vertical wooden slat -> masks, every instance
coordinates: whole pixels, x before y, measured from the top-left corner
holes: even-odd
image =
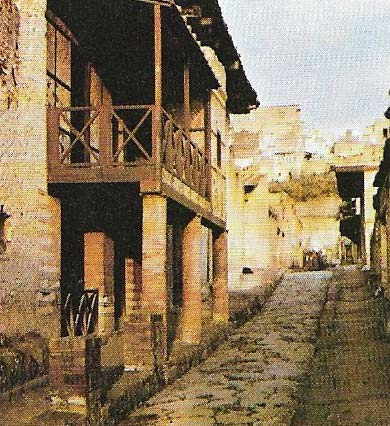
[[[188,59],[187,59],[184,64],[183,80],[184,96],[183,94],[184,104],[184,128],[186,133],[190,135],[191,125],[191,117],[190,94],[190,70],[189,63]]]
[[[161,175],[162,143],[161,136],[162,130],[162,27],[161,6],[155,3],[154,8],[154,49],[155,71],[155,106],[153,112],[153,140],[152,142],[153,146],[152,150],[154,162],[157,166],[157,173]]]
[[[210,93],[209,91],[204,103],[204,118],[205,140],[205,166],[204,170],[205,174],[204,178],[206,179],[205,192],[206,198],[210,199],[211,197],[212,186],[211,165],[211,102]]]
[[[48,167],[49,173],[60,167],[59,147],[60,125],[60,111],[57,107],[53,106],[48,106],[47,111],[47,155]]]
[[[192,179],[193,189],[197,192],[199,193],[199,159],[200,155],[199,148],[197,144],[193,150],[192,165]]]
[[[99,120],[100,129],[99,146],[99,160],[100,164],[104,165],[108,165],[112,163],[112,126],[111,122],[112,112],[112,108],[107,104],[103,104],[100,109]]]
[[[185,162],[185,168],[184,172],[185,182],[190,186],[192,185],[191,178],[191,164],[192,150],[190,142],[186,136],[183,140],[184,144]]]
[[[164,126],[164,130],[165,152],[165,167],[166,167],[168,171],[172,172],[173,168],[173,157],[174,153],[173,146],[173,125],[171,120],[169,119],[168,118]]]

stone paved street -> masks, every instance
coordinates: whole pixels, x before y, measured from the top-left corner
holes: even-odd
[[[390,425],[390,346],[388,337],[384,338],[380,325],[378,312],[380,307],[379,300],[373,298],[373,291],[369,292],[364,282],[363,275],[356,270],[351,269],[337,275],[332,282],[329,292],[329,298],[321,323],[321,332],[313,367],[300,407],[292,424],[296,426],[386,426]]]
[[[126,426],[134,425],[157,426],[169,425],[182,426],[241,425],[289,425],[296,409],[300,385],[310,367],[315,348],[321,316],[332,276],[331,272],[292,273],[285,277],[269,300],[262,312],[236,331],[215,353],[200,366],[194,369],[133,412],[121,425]]]

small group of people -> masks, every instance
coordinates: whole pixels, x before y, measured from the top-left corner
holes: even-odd
[[[312,251],[308,251],[304,253],[304,261],[303,265],[305,270],[313,271],[314,270],[321,270],[325,269],[328,265],[328,263],[325,256],[321,250],[317,251],[313,250]]]

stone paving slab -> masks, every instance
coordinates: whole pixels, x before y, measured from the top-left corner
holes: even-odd
[[[306,391],[292,423],[295,426],[390,426],[390,343],[378,326],[381,324],[378,306],[379,300],[375,299],[366,284],[364,275],[356,269],[339,270],[337,276],[332,282],[329,293],[331,297],[326,305],[321,323],[320,338],[317,344],[317,350],[311,374],[307,382]]]
[[[200,366],[195,368],[133,412],[121,425],[126,426],[143,425],[147,426],[186,425],[196,426],[241,425],[276,426],[289,425],[297,407],[297,398],[302,380],[307,373],[314,353],[314,346],[317,339],[318,326],[332,276],[330,272],[294,273],[285,277],[260,313],[232,334],[227,341]]]

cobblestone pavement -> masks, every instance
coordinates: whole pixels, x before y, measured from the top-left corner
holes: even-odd
[[[390,349],[389,338],[383,335],[383,324],[380,320],[380,301],[375,299],[364,283],[364,278],[359,271],[350,269],[339,273],[332,282],[329,292],[329,300],[324,311],[321,322],[321,333],[312,370],[303,399],[292,424],[296,426],[369,426],[390,426]]]
[[[310,367],[318,334],[319,319],[322,313],[332,275],[330,272],[313,272],[287,275],[280,284],[261,312],[231,335],[227,342],[200,366],[195,368],[133,412],[120,426],[157,426],[170,425],[179,426],[262,425],[266,426],[289,425],[297,407],[297,396],[301,383]]]

